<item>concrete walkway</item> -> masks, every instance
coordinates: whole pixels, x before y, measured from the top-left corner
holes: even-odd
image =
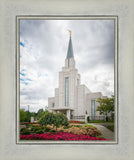
[[[104,138],[109,139],[113,141],[115,140],[115,137],[114,132],[111,131],[105,127],[100,124],[89,123],[87,124],[92,125],[96,127],[102,134]]]

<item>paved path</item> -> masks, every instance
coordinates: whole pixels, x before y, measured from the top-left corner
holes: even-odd
[[[105,127],[99,124],[89,123],[89,125],[92,125],[96,127],[102,134],[104,138],[109,139],[113,141],[115,140],[115,137],[114,132],[111,131]]]

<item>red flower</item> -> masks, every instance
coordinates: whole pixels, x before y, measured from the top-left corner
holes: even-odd
[[[92,140],[108,140],[108,139],[93,137],[91,137],[87,135],[81,135],[73,134],[65,132],[59,132],[55,133],[45,133],[41,134],[29,135],[22,135],[21,134],[20,139],[24,139],[33,140],[31,139],[38,140],[36,139],[45,140],[64,140],[68,141],[66,140],[72,141],[89,140],[87,141]]]

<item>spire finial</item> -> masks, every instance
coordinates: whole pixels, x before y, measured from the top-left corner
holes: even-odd
[[[70,36],[71,38],[71,32],[73,31],[69,30]]]
[[[68,47],[67,55],[67,59],[72,58],[74,57],[73,52],[73,48],[72,44],[71,35],[72,31],[70,30],[68,30],[70,34],[69,42]]]

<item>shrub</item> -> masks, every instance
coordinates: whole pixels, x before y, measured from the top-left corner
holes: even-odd
[[[72,125],[71,124],[71,128],[72,126],[80,128],[83,126],[79,125],[74,125],[76,124]]]
[[[81,124],[85,124],[84,120],[83,122],[82,120]]]
[[[40,130],[42,129],[38,130],[34,133],[39,134],[45,133],[44,132],[44,130]]]
[[[52,129],[49,127],[45,127],[45,130],[43,131],[48,132]]]
[[[71,126],[67,125],[69,126],[64,126],[64,129],[68,129],[69,128],[73,126]]]
[[[47,127],[41,126],[41,129],[45,129]]]
[[[20,132],[26,131],[25,130],[26,128],[21,128]]]
[[[35,132],[42,129],[41,127],[33,126],[31,129],[31,131]]]
[[[84,127],[89,127],[97,129],[95,126],[85,124],[85,125],[82,126]]]
[[[66,132],[74,134],[78,134],[79,136],[79,134],[88,135],[92,137],[94,137],[101,136],[101,132],[98,130],[97,129],[97,128],[90,125],[86,125],[79,127],[76,126],[78,125],[71,125],[73,126],[67,129],[63,129],[65,133]]]
[[[65,131],[61,129],[60,131],[59,129],[59,132],[63,132]]]
[[[43,130],[43,134],[44,133],[45,127],[43,126],[32,126],[31,131],[35,133],[38,131]]]
[[[32,127],[33,125],[34,124],[29,124],[29,127]]]
[[[45,126],[54,124],[55,122],[55,115],[53,113],[49,112],[47,113],[46,113],[43,117],[38,120],[38,123],[41,125],[45,125]]]
[[[56,130],[57,132],[57,128],[61,125],[66,126],[70,125],[69,124],[67,117],[63,114],[61,113],[57,113],[56,115],[55,113],[55,120],[54,125],[56,126]]]
[[[29,128],[29,124],[26,124],[26,128]]]
[[[38,121],[40,125],[46,125],[44,126],[50,125],[54,125],[56,128],[56,132],[57,130],[57,129],[60,125],[67,126],[69,125],[68,119],[67,118],[64,114],[60,113],[54,114],[50,112],[46,113],[43,117],[38,120],[40,121]],[[46,129],[45,130],[46,132]]]
[[[101,132],[95,128],[93,127],[86,127],[87,135],[89,135],[93,137],[101,136]]]
[[[88,124],[90,121],[90,117],[88,115],[87,120]]]
[[[26,128],[24,128],[21,132],[22,135],[27,135],[31,134],[30,130]]]
[[[76,125],[76,127],[80,128],[82,126],[80,125]]]
[[[55,131],[57,130],[54,129],[50,130],[50,132],[57,132]]]
[[[35,127],[33,126],[32,125],[31,131],[34,131]]]
[[[74,134],[79,134],[77,135],[83,134],[87,134],[87,131],[81,128],[79,128],[74,126],[70,128],[65,131],[66,132]]]
[[[108,126],[107,127],[107,128],[114,132],[114,125],[110,125]]]

